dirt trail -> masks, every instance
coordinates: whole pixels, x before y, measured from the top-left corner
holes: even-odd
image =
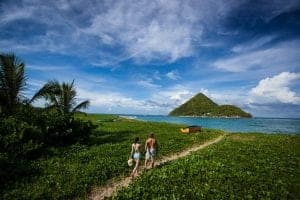
[[[126,187],[132,182],[132,178],[129,176],[130,177],[125,177],[121,178],[118,180],[111,180],[104,186],[96,188],[93,188],[89,196],[88,195],[88,199],[97,200],[102,200],[106,197],[111,197],[116,191],[122,187]],[[224,138],[226,134],[224,134],[215,139],[211,141],[206,142],[198,146],[190,148],[176,154],[171,155],[163,157],[155,162],[155,167],[170,161],[172,161],[188,155],[192,152],[202,149],[208,146],[219,142]],[[143,167],[140,167],[139,174],[141,174],[144,169]]]

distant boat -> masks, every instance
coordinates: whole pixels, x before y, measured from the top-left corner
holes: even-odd
[[[201,126],[187,126],[189,127],[181,128],[180,131],[184,134],[192,133],[199,132],[200,132],[202,128]]]

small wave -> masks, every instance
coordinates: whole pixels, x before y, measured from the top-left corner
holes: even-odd
[[[127,119],[136,119],[138,117],[134,116],[126,116],[120,115],[119,117]]]

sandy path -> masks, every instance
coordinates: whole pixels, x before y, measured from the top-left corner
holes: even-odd
[[[88,199],[97,200],[102,200],[106,197],[111,197],[116,191],[122,187],[126,187],[132,182],[132,178],[129,176],[130,177],[125,177],[121,178],[118,180],[111,180],[104,186],[96,188],[93,188],[89,196],[88,195]],[[224,138],[226,134],[224,134],[215,139],[211,141],[206,142],[198,146],[190,148],[176,154],[171,155],[163,157],[159,160],[155,162],[155,167],[170,161],[176,160],[176,159],[187,156],[188,155],[192,152],[202,149],[208,146],[219,142]],[[144,169],[143,167],[140,167],[139,173],[141,174]],[[143,165],[143,161],[141,164]]]

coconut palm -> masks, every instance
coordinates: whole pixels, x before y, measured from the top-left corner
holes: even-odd
[[[63,112],[65,114],[69,113],[73,113],[81,109],[86,109],[89,105],[90,102],[87,100],[80,103],[76,105],[76,96],[77,94],[74,85],[74,79],[71,83],[71,84],[63,82],[62,84],[55,80],[51,81],[49,81],[34,95],[30,101],[31,102],[33,102],[38,99],[43,98],[48,102],[48,108],[56,108]]]
[[[13,114],[16,109],[20,103],[23,97],[21,92],[25,89],[26,83],[26,77],[24,71],[25,64],[13,54],[0,54],[0,110],[5,114],[9,115]]]

